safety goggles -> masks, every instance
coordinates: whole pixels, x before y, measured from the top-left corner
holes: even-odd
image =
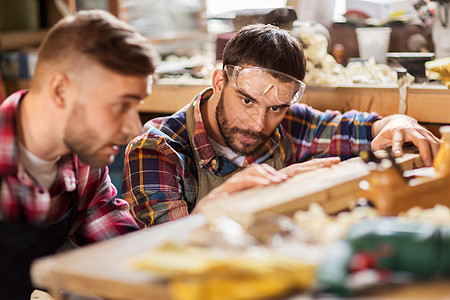
[[[225,65],[224,69],[233,87],[242,92],[256,99],[267,94],[273,89],[277,101],[282,104],[293,104],[299,102],[304,93],[306,86],[303,82],[294,77],[284,73],[269,69],[252,66],[248,66],[244,67],[231,65]]]

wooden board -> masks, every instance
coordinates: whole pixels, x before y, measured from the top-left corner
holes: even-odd
[[[202,213],[209,219],[221,214],[226,214],[244,224],[248,224],[264,217],[268,214],[275,214],[292,215],[298,210],[307,210],[311,202],[315,202],[321,205],[327,213],[332,214],[346,209],[357,201],[361,193],[359,183],[369,175],[370,171],[366,164],[359,158],[353,158],[328,168],[324,168],[298,175],[282,183],[262,188],[255,188],[231,195],[223,199],[218,199],[211,203],[203,206]],[[397,163],[405,170],[422,167],[423,163],[419,154],[406,153],[403,157],[397,159]]]
[[[97,296],[114,299],[170,299],[170,292],[165,283],[145,272],[139,272],[132,269],[130,260],[145,253],[169,240],[180,240],[187,237],[189,233],[203,227],[206,223],[202,215],[193,215],[183,219],[160,225],[149,230],[132,233],[112,240],[83,247],[79,249],[69,251],[49,257],[36,260],[32,265],[31,276],[36,286],[50,291],[57,300],[62,290],[85,296]]]

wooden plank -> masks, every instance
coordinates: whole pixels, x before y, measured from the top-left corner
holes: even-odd
[[[346,209],[357,201],[361,194],[358,183],[367,178],[370,172],[366,164],[358,157],[332,166],[297,175],[282,183],[262,188],[256,188],[237,193],[204,205],[202,212],[209,220],[222,214],[226,214],[244,224],[248,224],[264,217],[268,214],[274,214],[292,215],[298,210],[306,210],[312,202],[319,203],[327,213],[332,214]],[[402,157],[397,159],[397,163],[405,170],[423,166],[419,154],[407,153]]]
[[[33,263],[31,271],[32,280],[36,286],[51,291],[55,294],[62,290],[88,296],[95,295],[101,297],[115,299],[149,299],[149,295],[154,299],[170,299],[170,292],[165,283],[155,276],[151,276],[148,272],[138,272],[132,269],[131,260],[139,254],[144,254],[167,241],[175,238],[180,239],[188,237],[189,233],[205,226],[205,219],[200,215],[193,215],[183,219],[160,225],[149,230],[136,232],[104,242],[91,245],[45,258],[40,258]]]
[[[402,212],[405,212],[414,207],[428,208],[432,208],[437,204],[445,205],[450,207],[450,176],[446,176],[440,177],[435,175],[426,177],[420,176],[407,182],[397,171],[392,168],[381,169],[373,170],[367,178],[367,186],[362,194],[374,203],[380,215],[388,215],[395,216]],[[428,171],[433,169],[424,168],[416,171]]]

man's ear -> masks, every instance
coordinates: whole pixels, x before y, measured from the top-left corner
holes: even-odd
[[[50,96],[52,101],[57,107],[62,108],[67,106],[68,97],[69,91],[69,80],[66,75],[60,72],[56,72],[51,75],[48,85],[49,91]]]
[[[226,76],[223,70],[219,69],[215,69],[212,76],[212,85],[214,93],[214,94],[219,95],[221,94],[225,84],[225,80],[224,76]]]

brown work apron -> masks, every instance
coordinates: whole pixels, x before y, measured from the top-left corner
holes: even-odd
[[[67,211],[60,219],[50,224],[42,226],[34,226],[22,224],[10,223],[4,221],[0,221],[0,300],[29,300],[34,287],[32,285],[30,275],[30,267],[33,260],[39,257],[52,254],[62,245],[67,238],[69,231],[72,226],[77,209],[78,203],[78,193],[76,189],[67,193],[71,200]]]
[[[195,127],[194,111],[195,101],[188,108],[186,115],[186,121],[189,139],[192,148],[194,152],[194,158],[198,171],[198,193],[196,202],[197,202],[209,193],[211,190],[220,185],[224,182],[234,174],[243,169],[242,167],[235,170],[225,175],[216,175],[209,171],[207,167],[202,167],[198,160],[197,156],[194,150],[193,138]],[[281,153],[278,147],[274,152],[271,157],[263,162],[273,167],[278,170],[285,167],[285,162]]]

